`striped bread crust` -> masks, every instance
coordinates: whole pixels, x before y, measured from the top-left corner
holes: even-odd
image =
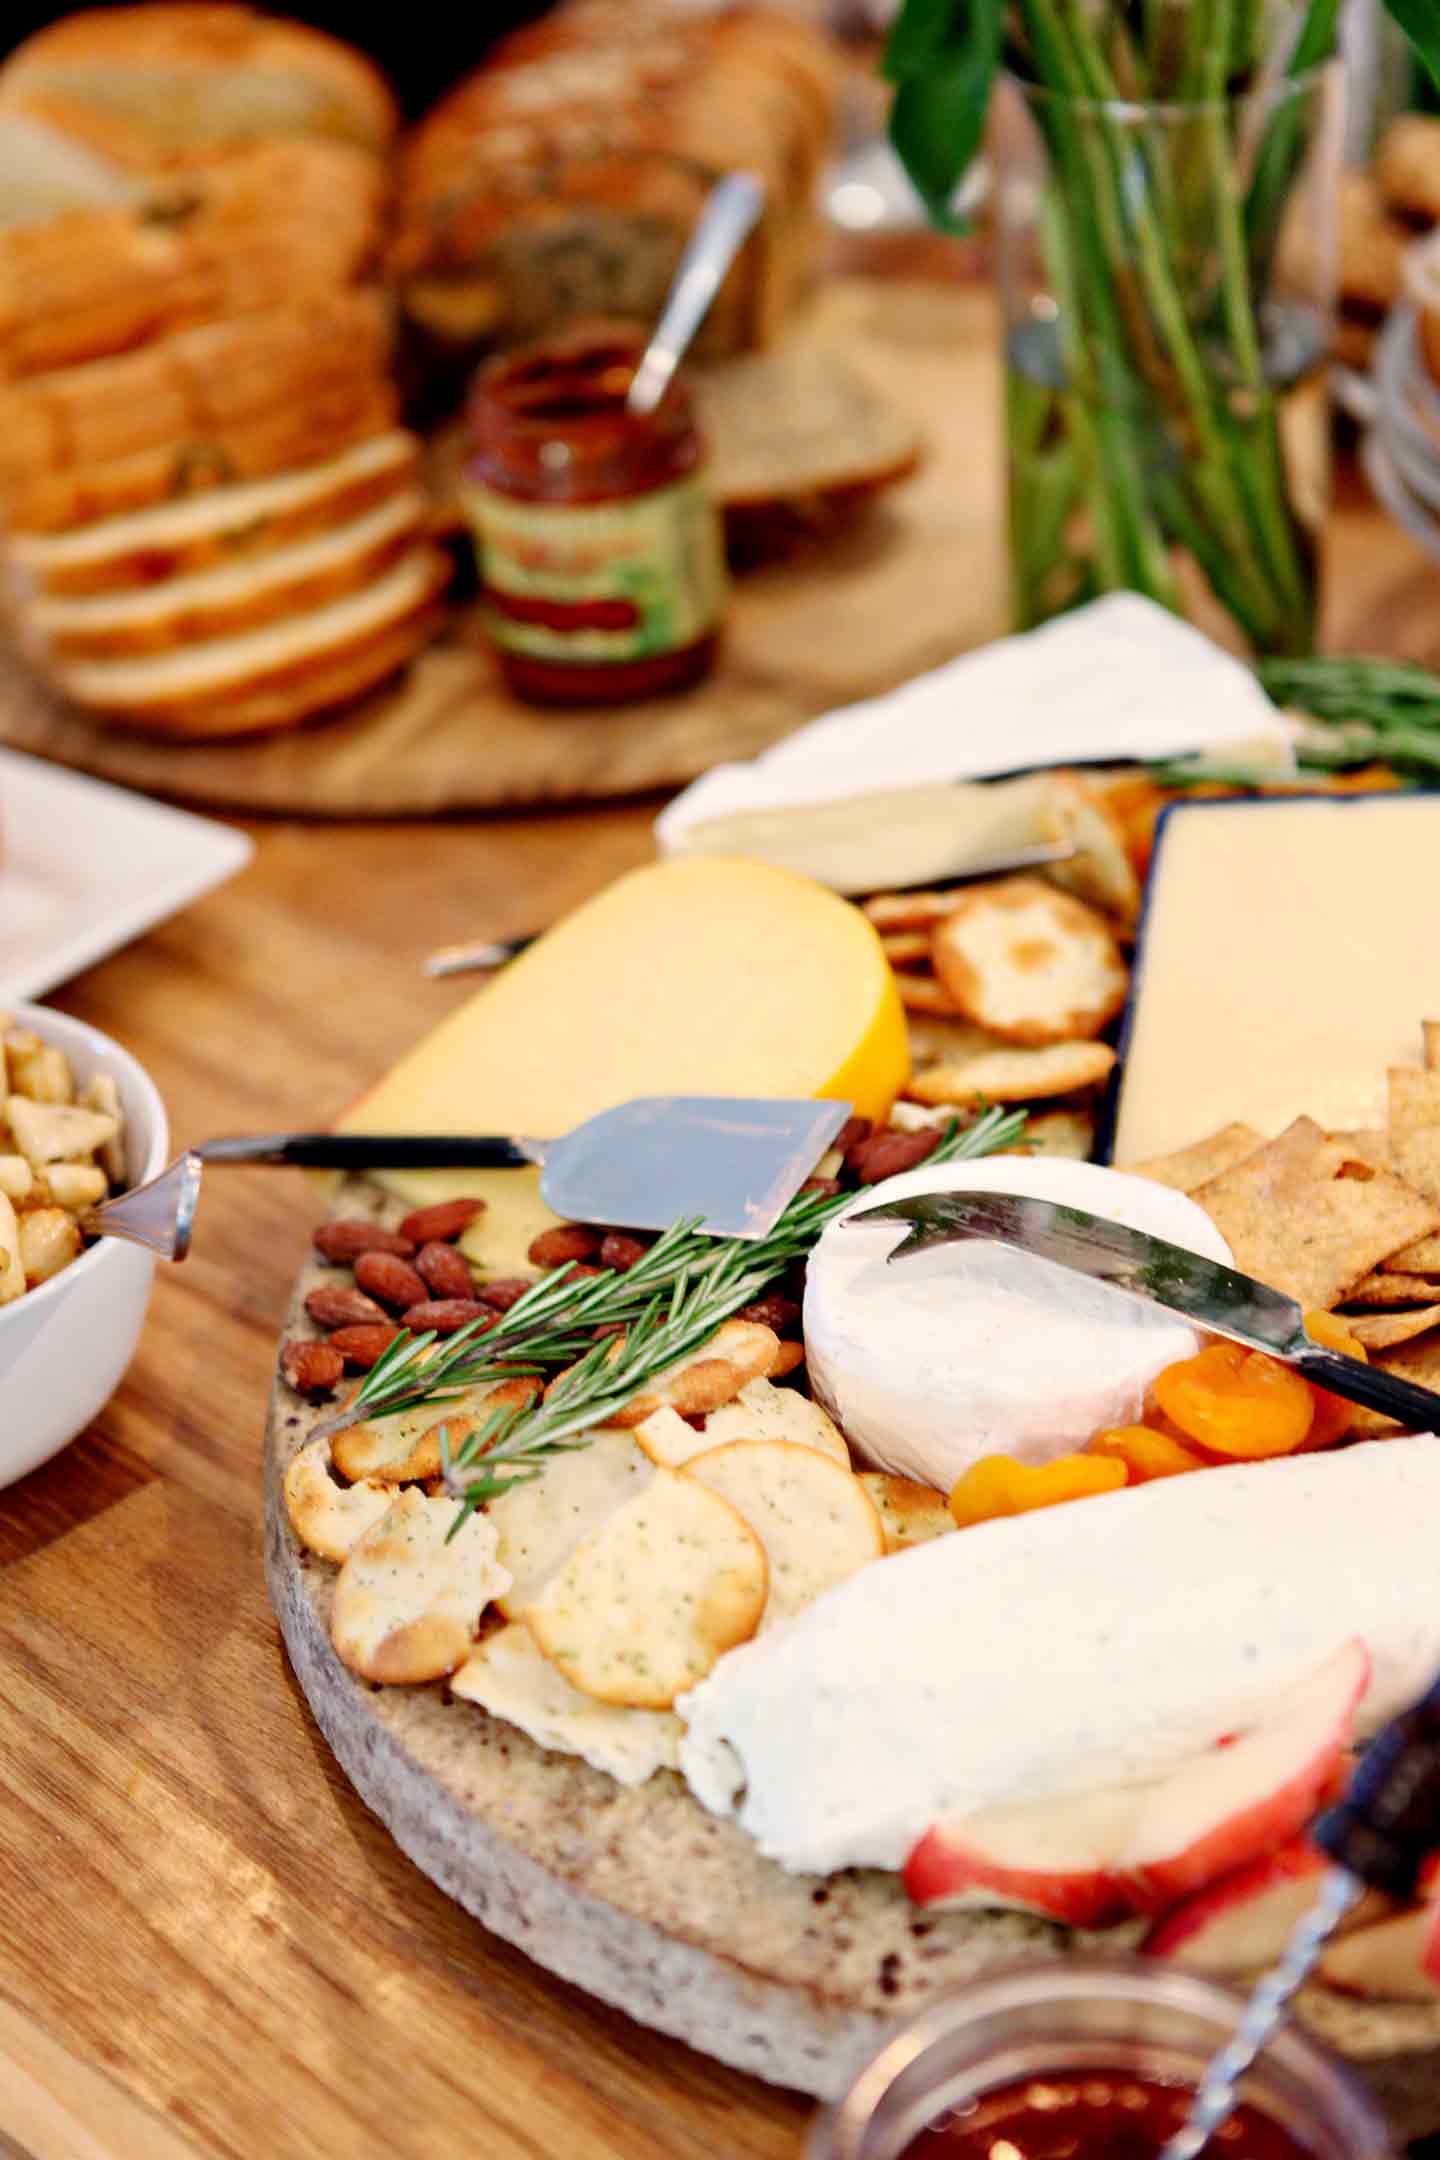
[[[373,437],[327,461],[265,479],[212,488],[178,500],[56,534],[12,533],[4,550],[11,588],[20,602],[37,597],[78,597],[128,591],[240,561],[260,560],[271,552],[359,517],[412,484],[418,470],[420,443],[405,430],[393,429]]]
[[[126,593],[30,601],[19,608],[21,634],[36,654],[61,666],[80,660],[136,657],[167,652],[254,629],[328,604],[372,584],[409,549],[426,513],[426,499],[417,489],[396,494],[356,519],[255,559],[225,565]]]

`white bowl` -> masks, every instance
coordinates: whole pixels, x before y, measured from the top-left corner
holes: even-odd
[[[132,1245],[105,1238],[47,1282],[0,1309],[0,1488],[10,1484],[53,1456],[86,1428],[115,1390],[134,1354],[147,1308],[155,1264],[153,1256]],[[20,1004],[9,1008],[16,1022],[64,1051],[80,1084],[98,1070],[114,1076],[126,1118],[127,1171],[130,1183],[139,1183],[164,1167],[170,1149],[167,1119],[159,1093],[143,1068],[108,1036],[74,1019],[44,1007]]]

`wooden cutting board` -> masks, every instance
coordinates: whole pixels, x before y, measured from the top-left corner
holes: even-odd
[[[982,284],[891,284],[847,278],[826,285],[801,335],[834,345],[922,426],[928,447],[922,467],[825,544],[737,579],[721,658],[711,678],[690,693],[614,710],[575,714],[525,708],[505,693],[470,609],[400,683],[338,717],[292,734],[232,744],[175,745],[106,731],[55,698],[13,654],[0,652],[0,740],[141,790],[226,809],[340,818],[429,814],[628,795],[682,784],[720,760],[750,757],[827,707],[881,691],[991,636],[1005,625],[1004,559],[997,538],[1002,476],[997,339],[993,293]]]

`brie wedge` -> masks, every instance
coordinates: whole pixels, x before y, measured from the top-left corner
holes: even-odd
[[[1351,1637],[1364,1641],[1373,1666],[1357,1729],[1367,1735],[1421,1694],[1440,1665],[1440,1602],[1429,1594],[1440,1505],[1440,1441],[1430,1435],[1361,1444],[1342,1451],[1217,1468],[968,1528],[869,1565],[779,1629],[730,1653],[677,1707],[688,1723],[680,1763],[693,1792],[714,1813],[734,1813],[764,1854],[792,1871],[826,1873],[849,1866],[899,1867],[930,1823],[989,1807],[1153,1776],[1274,1712],[1294,1685]]]
[[[1104,1427],[1137,1422],[1149,1382],[1161,1368],[1196,1351],[1202,1338],[1185,1321],[1041,1260],[994,1244],[948,1245],[887,1264],[905,1231],[895,1224],[851,1225],[845,1217],[884,1198],[951,1190],[1015,1192],[1076,1206],[1225,1263],[1233,1256],[1211,1219],[1189,1197],[1146,1180],[1074,1160],[1013,1157],[916,1169],[867,1192],[826,1231],[808,1265],[804,1328],[811,1387],[852,1444],[879,1467],[946,1490],[981,1456],[1002,1452],[1034,1464],[1078,1448]]]

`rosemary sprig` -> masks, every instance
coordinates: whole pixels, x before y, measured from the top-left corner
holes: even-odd
[[[673,1364],[703,1347],[723,1321],[753,1299],[798,1256],[812,1247],[827,1223],[855,1201],[855,1193],[799,1196],[791,1202],[767,1238],[753,1241],[705,1238],[683,1223],[664,1235],[706,1247],[700,1258],[674,1275],[668,1295],[657,1291],[632,1321],[622,1341],[593,1341],[538,1405],[493,1413],[451,1456],[446,1435],[441,1443],[445,1482],[462,1502],[450,1535],[482,1502],[541,1474],[554,1454],[587,1444],[581,1436],[603,1423]],[[991,1109],[964,1129],[952,1124],[927,1163],[971,1159],[1010,1146],[1023,1135],[1027,1114]],[[595,1290],[604,1278],[596,1278],[585,1287]]]
[[[317,1438],[362,1420],[450,1402],[475,1388],[579,1362],[588,1382],[606,1380],[601,1417],[628,1399],[612,1386],[649,1339],[663,1340],[665,1358],[630,1383],[629,1394],[638,1393],[651,1373],[687,1354],[675,1331],[684,1320],[688,1347],[695,1347],[814,1246],[825,1227],[855,1196],[800,1193],[790,1202],[767,1237],[751,1241],[708,1236],[690,1219],[674,1223],[630,1270],[574,1280],[564,1266],[541,1277],[493,1326],[482,1320],[440,1342],[433,1332],[400,1335],[372,1369],[345,1411],[316,1428]],[[951,1125],[928,1162],[976,1158],[1013,1145],[1025,1129],[1025,1113],[990,1110],[967,1126]],[[513,1427],[534,1422],[543,1411],[510,1413],[503,1435],[490,1435],[489,1459],[512,1460]],[[619,1324],[626,1329],[625,1351],[599,1375],[599,1363],[614,1347],[594,1340],[596,1329]],[[599,1421],[593,1403],[581,1423]]]

